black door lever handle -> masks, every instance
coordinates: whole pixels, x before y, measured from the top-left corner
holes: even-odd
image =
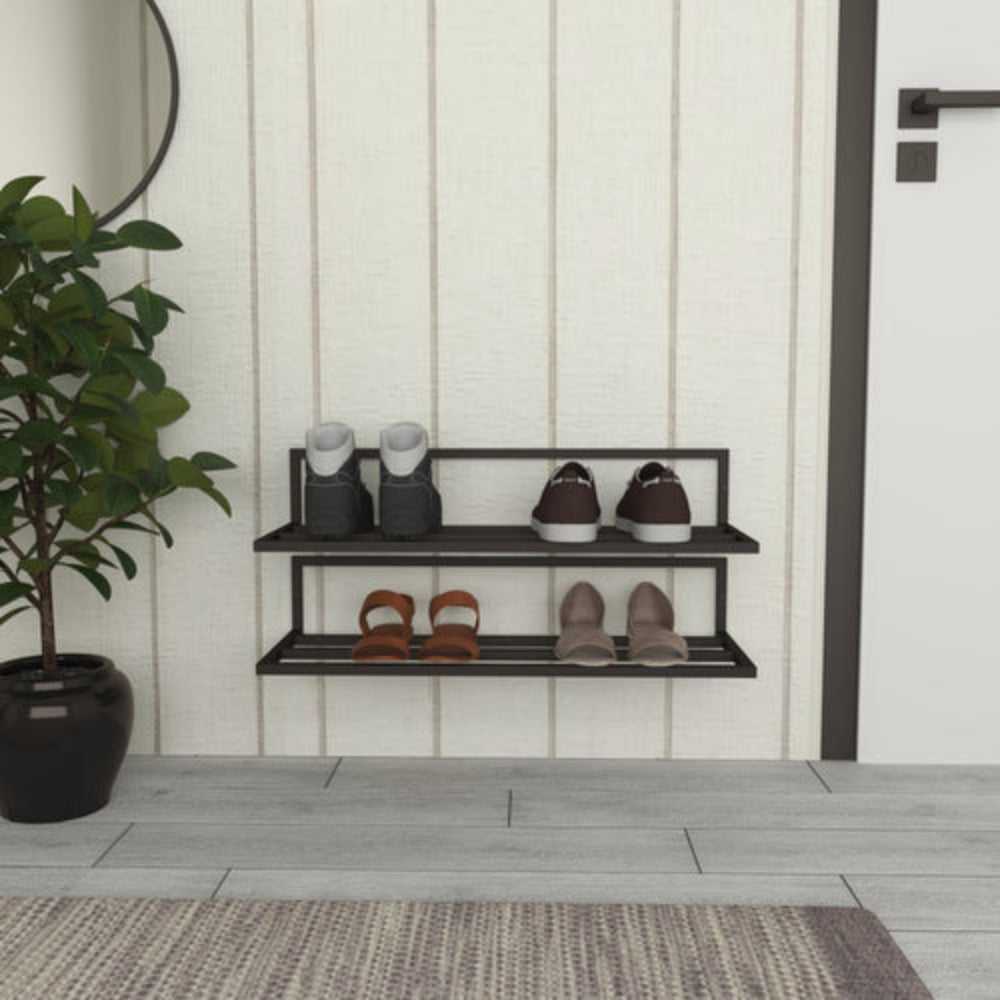
[[[943,91],[936,88],[904,88],[899,91],[899,107],[898,128],[936,128],[938,124],[938,113],[940,109],[1000,108],[1000,91]]]

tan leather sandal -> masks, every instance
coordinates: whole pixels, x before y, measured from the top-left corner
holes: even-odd
[[[409,660],[409,641],[413,635],[412,621],[414,613],[414,602],[412,596],[387,590],[377,590],[367,594],[358,619],[362,636],[352,649],[352,659],[358,661]],[[391,608],[400,616],[401,622],[371,626],[368,622],[368,616],[372,610],[384,607]]]
[[[449,662],[465,662],[479,658],[480,649],[477,638],[480,621],[478,602],[474,596],[464,590],[452,590],[436,596],[430,601],[430,615],[432,634],[424,643],[418,656],[422,660]],[[475,613],[475,625],[459,624],[437,624],[437,618],[445,607],[461,607],[469,609]]]

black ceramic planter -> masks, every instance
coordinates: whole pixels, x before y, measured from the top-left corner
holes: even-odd
[[[51,822],[75,818],[95,811],[106,805],[127,749],[133,721],[133,701],[130,681],[105,657],[82,654],[59,655],[60,677],[53,681],[42,675],[40,655],[0,662],[0,815],[19,822]]]

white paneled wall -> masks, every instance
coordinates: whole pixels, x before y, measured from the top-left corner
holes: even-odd
[[[210,5],[160,0],[178,51],[183,92],[176,139],[147,197],[149,214],[181,234],[185,250],[150,260],[153,287],[185,305],[163,347],[164,361],[193,410],[166,438],[170,447],[222,451],[240,464],[223,482],[236,513],[229,523],[203,498],[170,498],[161,511],[178,544],[147,562],[147,575],[97,620],[95,598],[76,589],[61,622],[64,647],[99,644],[131,674],[139,691],[138,749],[178,753],[801,757],[818,751],[834,53],[836,0],[214,0]],[[307,426],[333,418],[350,423],[364,446],[394,419],[419,419],[439,445],[730,447],[732,451],[731,519],[761,542],[761,554],[730,559],[730,629],[760,667],[757,680],[255,678],[254,660],[289,627],[289,559],[252,555],[252,538],[287,519],[287,448],[302,445]],[[431,594],[458,585],[481,600],[485,631],[549,631],[561,596],[579,574],[604,591],[611,631],[622,631],[628,590],[649,572],[391,568],[308,574],[306,616],[315,628],[353,630],[363,594],[379,585],[414,593],[421,626]],[[441,463],[446,520],[524,522],[549,470],[538,463],[495,463],[481,469]],[[681,570],[651,574],[675,596],[681,631],[711,630],[711,573]],[[595,467],[606,520],[632,471],[626,462]],[[712,478],[693,465],[683,468],[700,521],[712,520]]]

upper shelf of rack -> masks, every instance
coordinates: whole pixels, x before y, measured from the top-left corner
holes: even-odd
[[[377,532],[356,535],[344,541],[331,541],[309,535],[303,525],[303,474],[305,449],[294,448],[289,451],[291,521],[255,540],[254,550],[264,552],[349,553],[400,551],[409,553],[476,554],[486,555],[516,552],[528,555],[576,554],[597,557],[606,556],[701,553],[759,553],[759,542],[728,523],[729,449],[685,449],[673,448],[619,449],[509,448],[469,449],[441,448],[430,450],[431,459],[579,460],[707,460],[716,462],[716,525],[693,525],[691,541],[680,543],[639,543],[623,532],[610,527],[601,528],[597,542],[584,544],[544,542],[526,525],[447,525],[419,541],[387,542]],[[360,459],[378,458],[378,449],[356,449]]]

